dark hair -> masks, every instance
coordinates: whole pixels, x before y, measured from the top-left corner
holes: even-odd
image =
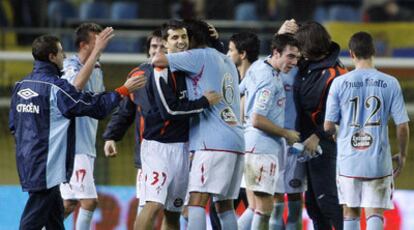
[[[234,34],[230,37],[230,41],[233,42],[238,52],[240,53],[244,51],[246,52],[246,55],[249,62],[252,63],[258,59],[260,46],[260,41],[257,36],[256,34],[249,32],[242,32],[240,33]]]
[[[175,20],[171,20],[166,23],[164,23],[161,27],[161,32],[162,38],[163,40],[167,40],[168,36],[168,30],[176,30],[186,28],[184,23],[181,21]]]
[[[209,46],[210,44],[210,36],[209,27],[207,23],[203,21],[199,20],[186,20],[185,22],[188,32],[190,42],[191,46],[190,48],[194,48],[202,46]]]
[[[151,44],[152,39],[155,38],[160,38],[160,39],[162,38],[161,29],[157,29],[153,31],[147,38],[146,43],[146,48],[145,46],[147,56],[149,57],[149,52]]]
[[[280,53],[282,53],[286,46],[290,46],[297,47],[299,50],[299,45],[298,41],[294,38],[292,34],[287,33],[285,34],[276,34],[273,38],[271,42],[271,48],[272,54],[274,50],[275,50]]]
[[[83,42],[89,42],[89,33],[91,32],[95,33],[99,33],[102,31],[102,27],[99,25],[95,23],[83,23],[78,27],[76,28],[75,33],[75,46],[78,50],[80,47],[80,43]]]
[[[32,46],[32,54],[35,60],[49,62],[49,54],[57,54],[58,52],[58,47],[57,45],[60,41],[58,37],[51,35],[41,35],[43,36],[38,37],[33,41]]]
[[[315,60],[321,57],[329,52],[331,44],[331,38],[329,34],[325,28],[321,24],[311,21],[313,22],[307,22],[299,26],[298,30],[295,35],[295,37],[298,41],[300,45],[301,52],[303,53],[305,57],[309,58],[311,60]]]
[[[373,39],[371,35],[369,33],[365,32],[358,32],[354,34],[353,34],[350,39],[348,45],[349,49],[355,54],[356,58],[361,59],[368,59],[375,55],[375,49]]]

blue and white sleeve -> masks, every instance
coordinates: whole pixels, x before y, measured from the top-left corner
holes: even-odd
[[[258,85],[256,92],[255,90],[255,95],[251,95],[254,97],[254,101],[252,111],[254,113],[267,117],[267,116],[269,112],[272,107],[272,104],[275,103],[273,97],[274,99],[274,95],[278,92],[275,91],[277,90],[276,85],[269,82],[265,82],[263,83]]]
[[[403,96],[401,88],[397,80],[396,81],[396,86],[394,91],[393,89],[393,98],[391,104],[391,115],[393,119],[395,124],[398,125],[409,121],[409,119],[405,105]]]
[[[202,54],[202,50],[198,49],[194,50],[191,50],[182,52],[167,54],[166,56],[168,60],[169,66],[172,72],[178,71],[182,71],[188,73],[189,73],[189,77],[193,76],[201,71],[204,65],[204,59]]]
[[[325,117],[325,121],[337,122],[339,121],[340,113],[340,102],[338,96],[338,91],[337,93],[338,87],[338,81],[336,80],[334,80],[330,88],[327,99],[326,110]]]

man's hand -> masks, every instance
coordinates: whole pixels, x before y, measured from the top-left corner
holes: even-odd
[[[219,35],[217,31],[213,25],[208,23],[209,33],[210,37],[217,40],[218,38],[219,40]]]
[[[94,51],[96,56],[97,55],[99,56],[101,53],[106,47],[109,42],[114,36],[114,31],[112,27],[107,27],[97,35],[96,36],[95,44],[94,46],[93,53]]]
[[[222,96],[214,91],[207,91],[209,92],[205,92],[204,95],[207,99],[210,105],[211,106],[216,104],[219,103],[219,102],[222,98]]]
[[[393,162],[395,162],[396,166],[393,173],[394,178],[398,177],[400,175],[405,164],[406,158],[406,156],[404,156],[400,153],[396,154],[392,157]]]
[[[314,156],[316,153],[317,148],[319,144],[319,140],[320,141],[318,136],[314,134],[313,134],[309,137],[303,142],[304,146],[304,151],[308,152],[311,156]]]
[[[126,80],[126,83],[125,81],[124,85],[128,90],[130,93],[136,90],[145,86],[147,80],[145,75],[144,74],[133,77],[132,77]]]
[[[295,34],[297,32],[298,28],[298,26],[295,20],[293,19],[289,20],[286,20],[282,25],[276,34],[283,34],[288,33]]]
[[[104,152],[106,157],[116,157],[117,154],[116,143],[114,140],[106,140],[104,146]]]
[[[294,130],[287,130],[285,137],[289,145],[293,145],[293,143],[300,141],[300,133]]]

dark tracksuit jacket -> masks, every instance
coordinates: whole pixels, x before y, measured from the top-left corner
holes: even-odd
[[[139,154],[139,143],[142,139],[153,140],[164,143],[188,142],[189,132],[189,118],[193,115],[200,113],[205,108],[209,107],[208,100],[204,97],[194,101],[189,101],[187,95],[185,77],[182,72],[169,73],[167,78],[155,78],[152,67],[148,62],[131,71],[130,77],[140,71],[140,74],[144,73],[148,78],[145,88],[138,90],[128,99],[121,103],[119,110],[113,117],[108,125],[103,137],[105,139],[120,140],[134,119],[137,119],[136,126],[136,136],[135,165],[140,168],[141,164]]]

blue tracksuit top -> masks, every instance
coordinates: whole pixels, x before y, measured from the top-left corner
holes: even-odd
[[[60,78],[60,72],[56,65],[49,62],[35,61],[33,71],[21,81],[17,82],[13,90],[9,118],[9,127],[15,139],[16,145],[16,159],[18,172],[23,191],[33,192],[51,188],[69,180],[72,173],[75,149],[75,116],[89,116],[100,120],[114,109],[122,98],[115,92],[98,94],[94,95],[77,91],[68,81]]]

